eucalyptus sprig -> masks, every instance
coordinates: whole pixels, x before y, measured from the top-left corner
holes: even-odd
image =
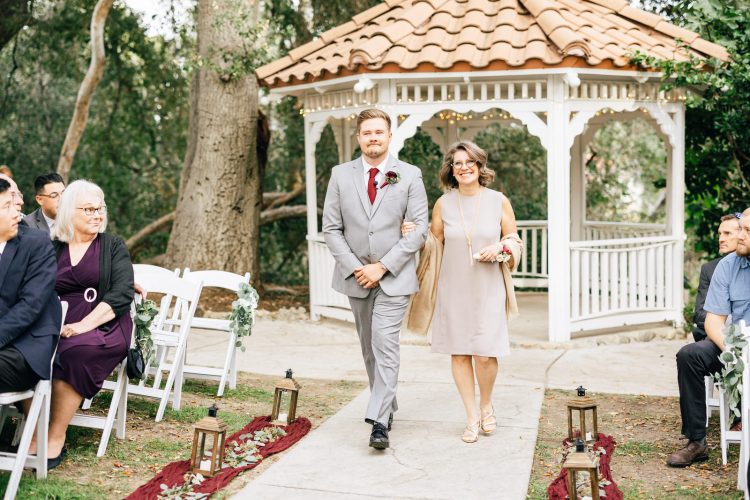
[[[748,345],[741,328],[739,325],[731,324],[723,329],[725,349],[718,357],[724,366],[720,372],[716,372],[712,376],[713,381],[723,390],[727,399],[730,411],[735,417],[741,417],[740,404],[740,399],[742,391],[742,374],[745,367],[742,357],[743,348]]]
[[[232,304],[232,310],[228,317],[230,321],[230,330],[236,337],[235,345],[240,348],[241,352],[246,350],[243,344],[243,338],[251,335],[255,320],[255,311],[258,305],[259,296],[256,290],[248,284],[244,282],[240,284],[237,294],[238,298]]]
[[[160,486],[160,492],[158,495],[158,500],[200,500],[208,498],[209,493],[203,493],[195,492],[194,488],[202,483],[206,479],[200,473],[186,473],[184,477],[185,482],[170,487],[163,483]]]
[[[136,313],[134,317],[135,329],[135,343],[142,352],[145,363],[148,363],[153,352],[153,343],[151,331],[151,326],[155,317],[159,314],[159,310],[154,301],[146,299],[136,306]]]

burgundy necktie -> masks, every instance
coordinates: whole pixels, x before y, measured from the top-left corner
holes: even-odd
[[[369,199],[372,205],[376,197],[376,189],[375,178],[379,172],[379,168],[371,168],[369,171],[369,179],[367,189]]]

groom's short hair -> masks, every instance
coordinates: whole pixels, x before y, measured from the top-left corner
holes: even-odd
[[[379,109],[373,108],[362,110],[357,117],[357,126],[356,130],[358,134],[362,123],[367,120],[372,119],[378,118],[383,119],[386,121],[389,131],[391,127],[391,119],[389,115],[383,111]]]

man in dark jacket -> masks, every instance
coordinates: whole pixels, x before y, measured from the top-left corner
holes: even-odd
[[[55,291],[57,268],[55,254],[49,237],[46,233],[20,225],[20,214],[11,191],[11,186],[6,180],[0,179],[0,392],[19,391],[32,388],[39,379],[50,379],[50,363],[56,346],[61,325],[61,305]]]
[[[737,248],[739,232],[739,216],[742,214],[731,214],[722,216],[718,232],[719,236],[719,253],[721,256],[705,264],[701,267],[699,284],[696,296],[696,301],[693,319],[693,336],[696,342],[705,339],[707,336],[704,325],[706,316],[704,306],[710,283],[715,269],[721,259],[726,255],[734,252]]]
[[[57,214],[57,209],[62,193],[65,189],[65,185],[61,176],[55,172],[38,176],[35,181],[36,202],[39,204],[39,208],[27,215],[24,219],[28,226],[37,229],[45,231],[49,234],[54,226]]]

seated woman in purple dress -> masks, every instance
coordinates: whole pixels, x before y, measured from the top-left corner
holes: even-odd
[[[106,207],[102,190],[95,184],[81,179],[70,184],[61,196],[56,223],[51,234],[57,255],[58,268],[56,290],[62,300],[67,301],[69,307],[62,330],[52,374],[52,404],[48,442],[50,467],[56,467],[65,456],[64,447],[67,427],[84,398],[91,398],[101,389],[103,382],[125,357],[130,344],[132,329],[132,320],[129,312],[134,293],[133,272],[132,264],[125,243],[116,236],[105,232],[107,221]]]

